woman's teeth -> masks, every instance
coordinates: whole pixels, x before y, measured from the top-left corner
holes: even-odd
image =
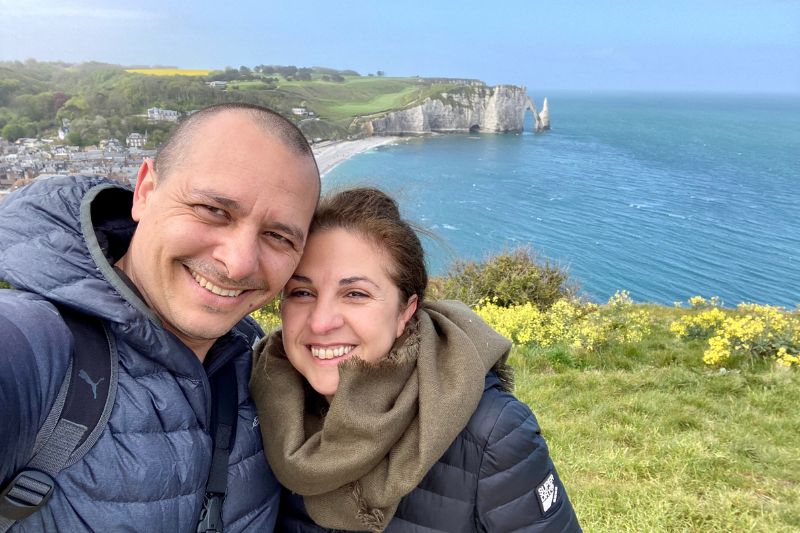
[[[316,347],[312,346],[310,349],[313,357],[321,359],[331,359],[341,357],[349,353],[354,347],[353,345],[346,345],[333,348],[331,347]]]

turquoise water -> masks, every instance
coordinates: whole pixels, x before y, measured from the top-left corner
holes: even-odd
[[[635,300],[670,304],[696,294],[721,297],[727,306],[746,301],[795,307],[800,301],[800,97],[641,95],[549,95],[553,130],[547,133],[446,135],[417,138],[362,154],[340,165],[324,178],[324,188],[372,183],[397,196],[405,215],[434,232],[443,242],[425,241],[431,272],[443,274],[454,257],[477,259],[520,245],[530,245],[540,256],[565,265],[588,297],[602,302],[619,289],[628,289]]]

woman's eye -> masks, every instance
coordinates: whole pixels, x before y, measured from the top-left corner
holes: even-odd
[[[346,296],[350,298],[367,298],[370,296],[362,291],[358,291],[355,290],[347,292]]]
[[[288,296],[291,298],[299,298],[312,296],[312,294],[309,290],[305,289],[294,289],[290,291],[289,290]]]

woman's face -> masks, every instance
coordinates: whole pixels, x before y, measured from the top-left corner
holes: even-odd
[[[365,361],[373,362],[386,356],[397,338],[403,333],[406,324],[416,309],[417,296],[413,296],[406,302],[400,302],[400,291],[387,273],[390,259],[382,250],[361,236],[343,229],[330,229],[310,235],[299,265],[284,289],[281,307],[284,348],[291,363],[307,380],[312,387],[330,401],[339,385],[338,364],[354,355]]]

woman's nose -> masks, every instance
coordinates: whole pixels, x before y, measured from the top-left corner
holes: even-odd
[[[344,324],[344,319],[337,305],[324,301],[318,301],[315,305],[309,317],[309,326],[312,332],[316,334],[324,334],[334,330],[340,327]]]

